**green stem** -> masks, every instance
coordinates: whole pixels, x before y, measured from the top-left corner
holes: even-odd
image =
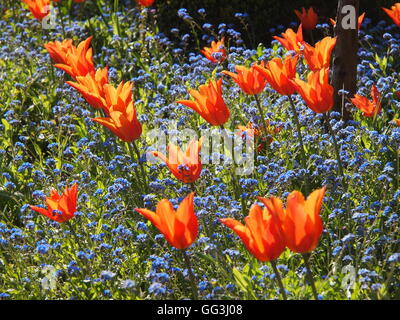
[[[296,126],[298,139],[299,139],[300,146],[301,160],[302,167],[306,170],[307,170],[307,164],[305,151],[303,139],[301,131],[301,126],[296,109],[293,101],[290,95],[288,95],[289,100],[294,118]],[[309,183],[309,178],[307,174],[307,181],[305,189],[306,189],[306,193],[308,193]]]
[[[193,183],[190,183],[190,188],[192,192],[196,193],[197,192],[195,184],[195,182],[191,182]]]
[[[100,14],[101,18],[107,29],[108,32],[109,29],[109,25],[107,19],[105,17],[102,9],[98,2],[100,0],[95,0],[94,2],[98,11]]]
[[[136,144],[135,141],[132,141],[132,145],[135,152],[136,153],[137,161],[139,164],[143,180],[144,184],[145,191],[148,193],[148,185],[147,181],[146,176],[144,165],[140,160],[141,156],[140,155],[139,149],[138,149]]]
[[[233,142],[232,145],[232,151],[231,149],[232,154],[233,170],[231,180],[233,184],[235,193],[235,198],[237,201],[240,200],[242,209],[242,212],[244,216],[246,215],[245,208],[245,201],[243,197],[242,198],[240,193],[239,186],[239,182],[237,181],[236,172],[236,165],[235,161],[234,152],[235,152]],[[225,131],[225,129],[223,125],[220,126],[222,133],[225,137],[228,142],[230,138]]]
[[[278,268],[277,270],[276,262],[277,261],[274,260],[270,261],[272,267],[276,276],[276,277],[280,290],[283,300],[287,300],[287,297],[280,274]]]
[[[119,2],[118,0],[114,0],[113,10],[114,12],[113,11],[114,22],[116,29],[117,35],[120,36],[120,29],[119,20],[117,15],[118,9],[118,2]]]
[[[318,294],[315,285],[312,273],[309,262],[310,254],[308,253],[304,253],[306,254],[302,254],[305,263],[307,275],[312,291],[313,295],[315,300],[318,300]]]
[[[182,250],[183,255],[186,267],[187,267],[191,284],[192,295],[192,299],[194,300],[198,300],[198,292],[195,278],[193,273],[192,268],[191,262],[189,257],[187,254],[186,250]]]
[[[265,125],[265,116],[260,102],[259,98],[257,94],[254,95],[255,98],[257,107],[261,117],[261,125],[264,130],[265,133],[267,133],[267,131]]]
[[[59,13],[61,17],[61,23],[63,38],[66,39],[65,26],[64,17],[64,13],[62,9],[63,9],[61,4],[59,3],[58,5]]]
[[[324,113],[326,123],[329,131],[334,143],[334,147],[336,156],[338,163],[338,167],[339,175],[343,177],[343,167],[340,156],[340,152],[336,137],[332,127],[329,120],[329,115],[327,112],[325,115]]]
[[[396,183],[395,181],[396,190],[398,190],[400,183],[400,149],[397,149],[396,154],[396,161],[397,159],[396,163],[397,165],[396,172]]]

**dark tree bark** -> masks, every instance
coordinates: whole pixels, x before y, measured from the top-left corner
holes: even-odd
[[[357,23],[359,12],[359,0],[339,0],[336,21],[335,34],[337,38],[337,41],[334,52],[333,61],[332,84],[335,90],[334,97],[334,110],[342,114],[342,118],[346,120],[351,119],[351,114],[344,108],[344,104],[347,102],[347,98],[353,97],[357,90],[357,70],[358,58],[357,54],[358,50],[358,32]],[[343,7],[351,5],[355,8],[355,28],[348,28],[349,12],[342,12]],[[337,93],[342,89],[343,89],[349,92],[344,101],[343,100],[343,96]]]

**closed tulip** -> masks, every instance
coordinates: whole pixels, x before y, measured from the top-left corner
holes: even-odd
[[[273,38],[281,43],[281,45],[289,51],[294,51],[297,53],[299,53],[304,42],[302,25],[300,24],[298,28],[297,32],[295,32],[290,28],[285,31],[285,33],[282,33],[282,38],[275,36]]]
[[[317,113],[324,113],[332,109],[334,102],[333,97],[334,93],[334,89],[329,83],[329,68],[325,68],[314,72],[313,71],[309,73],[307,82],[303,81],[299,79],[294,79],[293,82],[296,86],[296,90],[302,97],[306,103],[308,107]]]
[[[283,208],[282,203],[279,199],[275,198],[266,199],[260,198],[271,213],[275,213],[279,218],[281,224],[287,247],[294,252],[299,253],[307,253],[313,251],[317,245],[323,230],[323,225],[320,213],[326,188],[325,186],[323,188],[313,191],[306,200],[301,192],[297,191],[294,191],[290,193],[287,199],[286,209]]]
[[[263,74],[257,69],[256,69],[254,65],[249,68],[242,66],[235,66],[236,73],[231,72],[227,71],[222,71],[222,73],[231,77],[240,87],[245,94],[253,95],[261,93],[265,87],[267,82]],[[261,68],[265,65],[262,61],[260,64]]]
[[[352,98],[350,99],[353,104],[360,110],[362,111],[364,116],[367,117],[373,117],[377,115],[381,110],[381,107],[380,94],[376,86],[374,84],[371,88],[371,93],[372,101],[367,98],[363,96],[357,94]]]
[[[26,4],[27,4],[30,11],[36,19],[41,20],[49,14],[49,12],[50,0],[21,0]]]
[[[312,46],[304,42],[304,47],[303,54],[306,61],[308,65],[312,71],[316,71],[321,69],[330,67],[331,58],[331,54],[336,44],[336,38],[326,37],[315,44],[315,47]]]
[[[77,90],[91,106],[97,109],[103,109],[108,114],[108,106],[105,99],[105,92],[104,88],[105,84],[108,84],[108,67],[102,69],[98,69],[94,75],[90,74],[90,73],[85,76],[77,76],[76,78],[77,82],[69,81],[65,82]]]
[[[198,234],[198,220],[194,210],[193,197],[194,199],[194,193],[190,193],[180,204],[177,210],[174,209],[170,201],[164,199],[159,202],[156,207],[156,213],[147,209],[140,209],[136,208],[135,210],[147,219],[163,234],[170,245],[178,249],[185,249],[193,244]]]
[[[296,76],[296,68],[298,57],[287,56],[284,61],[280,58],[275,58],[265,64],[265,67],[260,66],[256,65],[255,67],[266,79],[273,89],[277,91],[280,95],[290,95],[296,92],[296,87],[291,80],[293,80]]]
[[[81,42],[77,47],[73,46],[69,49],[65,56],[65,62],[55,64],[55,68],[56,67],[64,71],[69,74],[72,78],[76,79],[77,76],[85,76],[90,73],[94,75],[96,71],[94,65],[92,56],[93,56],[92,48],[89,48],[92,37],[89,38]]]
[[[116,88],[109,84],[104,85],[105,100],[107,104],[109,117],[94,118],[92,120],[101,124],[106,127],[122,140],[126,142],[131,142],[139,138],[142,132],[142,128],[140,123],[137,118],[136,112],[132,98],[132,91],[133,83],[127,82],[124,84],[123,82]]]
[[[138,4],[145,7],[149,7],[149,6],[153,5],[153,4],[155,0],[136,0]]]
[[[194,140],[191,141],[186,150],[186,152],[182,152],[179,146],[175,145],[171,143],[168,146],[168,152],[169,156],[168,158],[163,154],[156,151],[151,153],[155,156],[160,158],[168,167],[174,176],[179,180],[185,183],[192,183],[196,181],[200,176],[202,170],[202,166],[200,158],[200,152],[202,141],[202,139],[198,140],[200,141]]]
[[[74,46],[73,45],[73,41],[70,39],[66,39],[61,42],[59,41],[49,42],[44,45],[44,46],[50,55],[50,56],[55,63],[60,64],[66,64],[67,62],[67,54],[71,51]]]
[[[200,51],[207,59],[214,63],[220,63],[224,61],[227,57],[227,53],[225,48],[224,45],[224,38],[220,39],[222,40],[216,41],[212,41],[211,43],[211,47],[204,47],[202,51],[201,49]]]
[[[46,197],[47,209],[31,205],[30,208],[35,211],[47,217],[52,220],[56,221],[60,223],[65,222],[73,218],[75,215],[77,203],[77,197],[78,185],[74,184],[71,188],[66,187],[64,192],[60,195],[57,191],[53,189],[51,193],[50,197]]]
[[[272,261],[278,258],[284,250],[286,246],[284,235],[277,215],[266,208],[262,209],[259,205],[254,204],[250,209],[249,215],[245,218],[245,225],[238,221],[230,218],[220,219],[222,223],[231,229],[239,236],[249,252],[259,260],[262,261]]]
[[[317,15],[312,7],[307,10],[303,7],[301,11],[301,13],[299,10],[295,10],[295,13],[301,22],[302,25],[305,30],[313,30],[315,27],[318,21],[318,15]]]
[[[222,96],[222,79],[214,80],[204,85],[200,86],[198,91],[196,90],[189,90],[189,94],[195,99],[195,101],[189,100],[182,100],[176,102],[182,104],[194,110],[208,122],[212,125],[216,126],[220,126],[227,122],[229,118],[230,114],[229,110],[226,105]]]

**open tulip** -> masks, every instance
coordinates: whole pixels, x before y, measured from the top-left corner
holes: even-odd
[[[303,7],[301,11],[301,13],[299,10],[295,10],[295,13],[301,22],[302,25],[305,30],[313,30],[315,27],[318,21],[318,15],[317,15],[312,7],[307,10]]]
[[[398,126],[400,127],[400,119],[393,119],[394,123]]]
[[[315,71],[310,72],[308,76],[308,81],[306,82],[299,79],[294,79],[293,82],[296,85],[297,91],[302,97],[306,103],[308,107],[317,113],[324,113],[332,109],[334,102],[333,97],[334,93],[334,89],[329,83],[329,68],[324,68],[314,72]]]
[[[376,86],[374,84],[371,88],[371,93],[372,101],[367,98],[363,96],[357,94],[352,98],[350,99],[353,104],[359,109],[362,111],[364,116],[367,117],[373,117],[377,115],[381,110],[381,107],[380,94]]]
[[[397,26],[400,26],[400,3],[396,3],[390,8],[392,9],[382,8],[386,13],[393,21]]]
[[[27,4],[30,11],[36,19],[41,20],[45,17],[50,13],[49,8],[50,4],[50,0],[21,0],[26,4]]]
[[[59,195],[57,191],[53,189],[51,193],[50,197],[46,197],[47,209],[31,205],[30,208],[35,211],[42,214],[52,220],[56,221],[60,223],[65,222],[73,218],[75,214],[76,210],[77,198],[78,185],[74,184],[71,188],[66,187],[63,194]]]
[[[202,170],[202,166],[200,158],[200,152],[202,141],[202,139],[198,140],[200,141],[194,140],[191,141],[186,150],[186,152],[182,152],[179,146],[175,145],[171,143],[168,146],[168,152],[169,156],[168,158],[163,154],[156,151],[151,153],[155,156],[160,158],[168,167],[174,176],[179,180],[185,183],[192,183],[196,181],[200,176]]]
[[[253,95],[261,93],[264,89],[267,82],[264,76],[260,71],[256,69],[254,65],[249,68],[242,66],[235,66],[236,73],[231,72],[227,71],[222,71],[222,73],[231,77],[240,87],[245,94]],[[264,62],[260,62],[260,66],[265,66]]]
[[[159,202],[156,207],[156,213],[147,209],[140,209],[136,208],[135,210],[149,220],[165,237],[169,244],[178,249],[185,249],[193,244],[198,234],[198,220],[194,210],[193,197],[194,199],[194,193],[190,193],[180,204],[177,210],[175,211],[170,201],[164,199]]]
[[[222,223],[234,231],[241,239],[249,252],[261,261],[272,261],[278,258],[284,250],[286,246],[285,240],[278,216],[264,208],[263,210],[259,205],[255,204],[250,209],[249,215],[245,219],[245,225],[238,221],[230,218],[220,219]]]
[[[122,140],[126,142],[131,142],[139,138],[142,132],[142,128],[140,123],[137,118],[136,112],[132,98],[132,93],[133,83],[127,82],[124,84],[123,82],[116,88],[109,84],[104,85],[104,90],[105,98],[108,108],[108,113],[109,117],[96,118],[92,119],[106,127],[110,130]]]
[[[94,65],[92,56],[93,56],[92,48],[89,48],[92,36],[87,39],[81,42],[77,47],[73,46],[69,49],[65,56],[65,62],[55,64],[55,68],[56,67],[64,71],[69,74],[72,78],[76,79],[77,76],[85,76],[90,73],[94,75],[96,71]]]
[[[312,46],[304,42],[304,47],[303,54],[306,61],[308,65],[312,71],[316,71],[321,69],[330,67],[331,55],[332,51],[336,44],[336,38],[326,37],[315,44],[315,47]]]
[[[227,122],[229,118],[230,114],[229,110],[226,105],[222,96],[222,79],[214,80],[204,85],[200,86],[198,91],[196,90],[189,90],[189,94],[197,101],[187,100],[182,100],[176,102],[182,104],[194,110],[208,122],[212,125],[216,126],[220,126]]]
[[[277,91],[280,95],[290,95],[296,92],[296,87],[291,80],[296,77],[296,68],[298,57],[287,56],[284,61],[280,58],[275,58],[265,64],[265,67],[256,65],[255,67],[266,79],[273,89]]]
[[[102,69],[98,69],[94,75],[90,73],[85,76],[77,76],[76,78],[77,82],[69,81],[65,82],[74,88],[81,93],[85,100],[93,107],[97,109],[103,109],[108,114],[108,106],[105,99],[105,92],[104,88],[105,84],[108,84],[108,67]]]
[[[224,36],[221,40],[217,41],[212,41],[211,43],[211,47],[205,47],[200,51],[206,58],[214,63],[220,63],[224,61],[227,57],[227,53],[225,48],[224,45]]]
[[[289,51],[294,51],[297,53],[299,53],[304,42],[303,36],[302,25],[300,24],[298,28],[297,32],[295,32],[290,28],[285,31],[286,32],[281,34],[283,38],[277,37],[279,36],[274,36],[273,38],[281,43],[281,45]]]
[[[314,250],[316,247],[323,230],[323,224],[320,216],[320,212],[326,188],[326,187],[313,191],[306,200],[301,192],[297,191],[294,191],[290,193],[287,199],[286,209],[283,208],[281,200],[272,196],[271,199],[259,198],[264,204],[269,212],[279,217],[287,247],[294,252],[299,253],[307,253]]]

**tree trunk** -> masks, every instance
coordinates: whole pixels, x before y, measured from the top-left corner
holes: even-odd
[[[352,97],[357,92],[357,70],[358,58],[357,54],[358,50],[358,28],[359,0],[339,0],[336,21],[335,34],[337,38],[337,42],[335,47],[333,61],[332,84],[335,90],[334,95],[334,110],[341,113],[344,120],[352,119],[349,111],[344,108],[347,99]],[[349,28],[349,12],[342,12],[344,6],[352,6],[355,10],[355,28]],[[340,95],[338,93],[342,88],[349,93],[346,96]]]

